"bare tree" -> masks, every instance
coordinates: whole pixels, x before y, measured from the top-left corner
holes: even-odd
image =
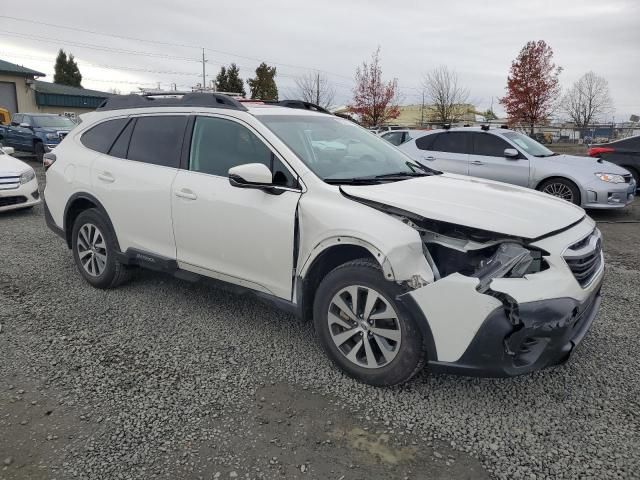
[[[452,123],[462,120],[467,109],[467,104],[469,95],[469,91],[459,84],[457,73],[449,69],[444,65],[434,69],[425,76],[423,83],[423,88],[431,106],[436,115],[437,119],[442,123]]]
[[[604,115],[613,112],[613,104],[610,94],[607,80],[591,71],[584,75],[577,81],[573,85],[564,96],[561,103],[562,110],[565,112],[578,128],[584,131],[591,122],[598,121]]]
[[[332,105],[335,95],[335,91],[326,76],[318,72],[313,72],[294,79],[297,87],[296,96],[300,99],[318,105],[324,108],[328,108]]]

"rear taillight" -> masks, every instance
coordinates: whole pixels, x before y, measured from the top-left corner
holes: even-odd
[[[56,160],[56,156],[53,152],[48,152],[43,155],[43,166],[45,170],[46,171]]]
[[[615,149],[611,147],[591,147],[588,151],[588,155],[592,157],[598,157],[603,154],[606,153],[611,153],[615,152]]]

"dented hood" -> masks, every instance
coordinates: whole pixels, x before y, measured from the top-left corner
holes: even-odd
[[[562,229],[580,220],[585,214],[583,209],[563,200],[529,189],[477,178],[450,174],[443,174],[375,185],[342,185],[341,190],[348,195],[357,199],[368,200],[407,211],[425,218],[466,226],[508,235],[531,239]]]

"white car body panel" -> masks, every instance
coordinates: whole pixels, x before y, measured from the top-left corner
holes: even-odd
[[[353,196],[385,204],[418,214],[426,218],[531,239],[565,227],[580,220],[585,214],[582,209],[562,200],[529,189],[521,188],[497,182],[489,182],[471,177],[449,175],[448,174],[418,178],[394,183],[366,186],[342,186],[343,191]],[[518,202],[513,202],[514,194],[518,194]]]

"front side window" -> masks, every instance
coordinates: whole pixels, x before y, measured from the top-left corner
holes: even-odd
[[[119,118],[105,121],[91,128],[81,135],[81,143],[86,147],[92,150],[102,153],[107,153],[121,131],[127,122],[128,119],[124,118]]]
[[[183,138],[187,120],[187,116],[163,116],[138,117],[132,134],[128,149],[127,159],[167,167],[178,168]]]
[[[511,131],[503,133],[502,135],[530,155],[537,157],[549,157],[555,155],[553,152],[536,141],[527,136],[520,133]]]
[[[329,183],[346,183],[356,181],[382,181],[381,176],[387,177],[391,175],[397,180],[402,180],[414,174],[425,175],[425,169],[411,160],[408,156],[391,145],[386,140],[347,120],[333,115],[271,115],[267,114],[257,115],[258,119],[287,145],[318,177]],[[392,181],[385,177],[384,181]]]
[[[22,121],[23,115],[21,114],[15,114],[13,117],[12,124],[17,125],[18,125],[23,122]]]
[[[76,126],[76,125],[72,120],[67,117],[63,116],[51,115],[45,116],[35,116],[31,118],[31,125],[36,127],[47,128],[58,128],[62,129],[69,130]]]
[[[474,148],[473,153],[477,155],[499,157],[504,157],[504,150],[508,148],[512,148],[507,142],[496,136],[488,133],[478,133],[474,135]]]
[[[195,123],[192,138],[189,162],[189,170],[224,177],[228,176],[229,169],[241,165],[253,163],[260,163],[268,166],[273,175],[273,183],[281,186],[294,187],[296,182],[293,176],[280,160],[275,155],[268,146],[247,128],[233,121],[214,117],[198,117]]]
[[[433,143],[431,150],[433,151],[464,154],[469,153],[468,142],[469,134],[464,132],[445,132],[439,134]]]

